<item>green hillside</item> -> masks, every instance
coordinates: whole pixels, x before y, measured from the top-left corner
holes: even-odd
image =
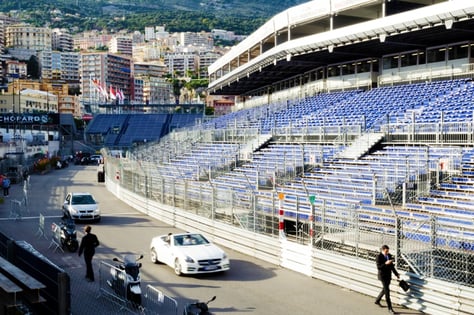
[[[19,0],[15,1],[0,1],[0,12],[18,16],[23,20],[37,26],[63,27],[75,32],[93,29],[106,29],[115,31],[125,29],[132,31],[138,30],[142,31],[145,26],[166,25],[166,29],[171,32],[186,31],[209,31],[214,28],[231,30],[239,34],[249,34],[259,27],[272,16],[292,6],[306,2],[306,0],[256,0],[250,1],[236,0],[110,0]]]

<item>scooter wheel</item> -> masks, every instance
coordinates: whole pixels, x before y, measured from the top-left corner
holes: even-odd
[[[141,299],[141,295],[130,294],[132,295],[129,298],[132,303],[133,306],[137,308],[139,308],[140,307],[142,302]]]
[[[78,249],[78,243],[76,242],[71,242],[67,244],[67,247],[70,252],[76,252]]]

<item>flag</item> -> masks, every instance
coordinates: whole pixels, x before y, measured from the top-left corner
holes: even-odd
[[[107,99],[108,97],[108,96],[105,90],[100,81],[96,79],[91,79],[92,83],[99,93]]]
[[[116,95],[119,101],[123,101],[124,99],[124,95],[122,89],[118,90],[116,90]]]
[[[110,99],[113,100],[117,99],[116,92],[112,86],[111,85],[109,91]]]
[[[103,95],[105,99],[108,99],[108,95],[106,89],[101,85],[103,84],[100,84],[98,90],[99,88],[99,92]]]

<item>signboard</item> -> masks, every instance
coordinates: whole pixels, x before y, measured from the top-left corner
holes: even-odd
[[[89,121],[93,119],[93,115],[91,114],[83,114],[82,119],[82,120],[87,121]]]
[[[0,114],[0,127],[4,126],[19,125],[25,126],[26,125],[59,125],[59,114],[51,114],[29,113],[14,114],[10,113],[11,114]]]

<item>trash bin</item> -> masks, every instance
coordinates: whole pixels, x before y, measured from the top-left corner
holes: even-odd
[[[98,172],[97,174],[98,178],[98,182],[101,183],[101,182],[105,182],[105,176],[104,172]]]
[[[105,169],[103,164],[99,164],[99,166],[97,168],[97,179],[99,183],[104,182],[105,182]]]

